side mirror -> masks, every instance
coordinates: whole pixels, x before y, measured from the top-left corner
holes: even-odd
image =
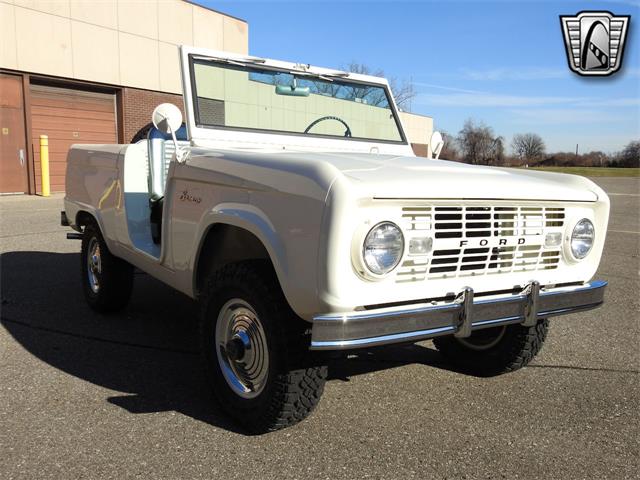
[[[444,146],[444,142],[441,132],[435,131],[432,135],[430,141],[430,145],[433,159],[438,159],[442,150]]]
[[[182,124],[182,115],[178,107],[170,103],[164,103],[157,106],[152,113],[152,123],[158,130],[165,134],[175,134]]]
[[[179,148],[175,133],[182,126],[182,115],[180,109],[176,106],[170,103],[164,103],[157,106],[152,113],[152,124],[162,133],[171,135],[175,149],[175,158],[178,163],[185,163],[188,153]]]

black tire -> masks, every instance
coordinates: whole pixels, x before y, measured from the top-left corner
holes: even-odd
[[[271,265],[265,262],[243,262],[226,266],[210,276],[200,298],[200,346],[206,372],[221,407],[249,432],[257,434],[280,429],[294,424],[309,416],[318,403],[323,392],[327,374],[327,366],[317,364],[308,350],[310,339],[309,324],[298,318],[289,306],[281,290]],[[223,349],[218,348],[216,339],[218,322],[223,322],[222,331],[227,323],[224,317],[219,318],[237,298],[251,307],[260,326],[262,346],[253,344],[245,351],[254,352],[265,352],[260,365],[269,364],[261,369],[265,372],[260,389],[247,393],[255,396],[247,398],[233,389],[222,371],[221,362],[225,362]],[[229,376],[230,364],[247,366],[245,362],[235,363],[230,354],[226,359],[225,370]],[[252,359],[251,365],[259,363]]]
[[[548,328],[548,319],[540,320],[534,327],[526,327],[519,325],[512,325],[476,331],[466,339],[459,339],[453,336],[438,337],[434,339],[435,346],[448,360],[464,372],[483,377],[493,376],[515,371],[529,364],[540,351],[547,336]]]
[[[144,126],[132,137],[131,144],[134,144],[142,140],[147,140],[149,132],[153,127],[153,123],[149,123]]]
[[[133,267],[125,261],[113,255],[109,251],[98,226],[92,222],[85,226],[82,240],[81,261],[81,275],[84,294],[87,302],[92,309],[101,313],[114,312],[120,310],[126,306],[130,298],[133,286]],[[98,248],[99,270],[92,271],[98,283],[92,285],[91,270],[89,263],[90,250],[92,250],[95,244]]]

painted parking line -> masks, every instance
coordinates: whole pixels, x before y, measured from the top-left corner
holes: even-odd
[[[607,193],[607,195],[612,196],[627,196],[640,197],[640,194],[621,193],[620,193]]]
[[[615,233],[620,233],[633,234],[640,235],[640,232],[636,231],[617,230],[616,230],[608,230],[608,232]]]

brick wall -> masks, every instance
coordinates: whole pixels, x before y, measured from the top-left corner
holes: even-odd
[[[172,103],[179,107],[182,113],[184,119],[185,117],[183,99],[181,95],[157,92],[131,88],[122,88],[123,110],[122,114],[123,124],[124,143],[130,143],[132,139],[140,129],[151,122],[151,115],[156,106],[162,103]]]

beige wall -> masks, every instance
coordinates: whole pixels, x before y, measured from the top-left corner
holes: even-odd
[[[22,71],[173,93],[181,93],[177,45],[184,44],[244,54],[248,54],[248,25],[244,22],[180,0],[0,0],[0,67]]]
[[[428,145],[433,131],[433,118],[406,112],[401,112],[400,115],[405,131],[410,143]],[[429,148],[429,155],[431,153]]]

